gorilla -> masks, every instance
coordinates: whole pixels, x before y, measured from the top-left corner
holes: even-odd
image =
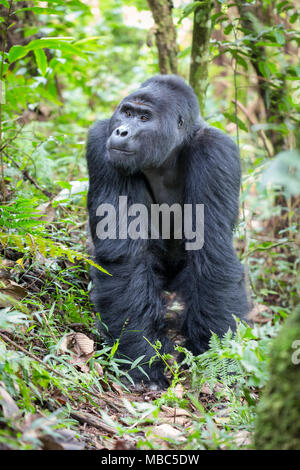
[[[87,147],[87,158],[89,177],[88,204],[90,233],[93,243],[94,261],[103,267],[109,275],[92,266],[90,273],[93,285],[91,300],[101,319],[101,330],[110,344],[118,341],[118,356],[132,360],[142,357],[142,372],[138,366],[129,372],[135,383],[143,382],[160,388],[166,385],[163,363],[158,359],[149,365],[149,359],[156,353],[150,343],[161,342],[161,354],[172,352],[173,344],[166,336],[164,318],[164,291],[176,292],[184,302],[185,310],[182,316],[182,333],[186,339],[185,347],[197,356],[206,350],[212,331],[221,337],[229,328],[236,329],[233,315],[244,318],[248,310],[243,268],[236,255],[233,245],[233,230],[238,216],[240,181],[241,174],[238,150],[233,141],[223,132],[206,124],[200,116],[197,98],[192,89],[180,77],[173,75],[157,75],[147,80],[135,91],[121,101],[111,118],[96,122],[89,131]],[[150,221],[149,214],[153,207],[157,209],[155,223]],[[167,217],[169,222],[165,231],[162,226]]]

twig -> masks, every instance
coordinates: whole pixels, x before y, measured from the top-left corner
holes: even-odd
[[[275,243],[266,247],[257,247],[251,250],[246,253],[244,253],[243,257],[247,257],[251,254],[258,251],[267,251],[273,248],[283,245],[290,245],[294,244],[294,242],[290,242],[285,240],[277,243]]]
[[[283,242],[285,241],[287,243],[295,243],[295,240],[291,239],[282,240],[279,238],[274,237],[270,237],[259,235],[255,235],[253,238],[258,241],[264,241],[277,243],[278,242]]]
[[[87,222],[89,221],[85,220],[84,221],[77,224],[67,229],[67,232],[70,233],[71,231],[75,231],[75,230],[79,229],[87,224]]]
[[[241,111],[245,114],[249,121],[251,125],[255,125],[256,123],[254,119],[251,116],[249,112],[245,106],[237,100],[233,98],[232,102],[241,109]],[[269,149],[267,139],[263,130],[259,130],[258,132],[262,139],[265,149],[268,154],[269,158],[272,158],[272,155]]]
[[[75,419],[81,423],[85,423],[98,429],[100,429],[112,434],[116,434],[117,432],[118,431],[111,426],[107,425],[104,421],[97,417],[92,415],[92,414],[84,412],[72,410],[71,412],[70,410],[70,416]]]
[[[274,81],[272,80],[270,80],[262,76],[258,75],[250,75],[240,70],[237,72],[238,74],[250,79],[257,79],[259,81],[263,81],[268,83],[274,85]],[[257,84],[253,85],[256,86],[257,86]]]
[[[22,124],[13,137],[7,139],[0,148],[0,152],[1,152],[12,142],[16,139],[23,129],[24,125],[25,124]]]
[[[27,180],[31,183],[47,197],[51,199],[53,196],[53,194],[47,190],[42,188],[34,179],[28,172],[27,170],[22,170],[20,165],[6,152],[4,152],[5,154],[21,172],[26,180]]]

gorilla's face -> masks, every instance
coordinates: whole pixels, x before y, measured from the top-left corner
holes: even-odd
[[[112,165],[129,173],[134,173],[138,171],[160,166],[175,150],[179,148],[185,137],[185,133],[183,127],[183,117],[175,110],[174,102],[166,100],[166,96],[163,95],[163,90],[153,89],[153,86],[147,86],[130,95],[121,102],[110,121],[110,136],[107,141],[106,147],[108,151],[108,157]]]

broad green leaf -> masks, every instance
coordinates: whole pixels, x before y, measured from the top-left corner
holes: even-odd
[[[238,64],[239,64],[244,68],[246,69],[244,70],[248,70],[248,65],[246,61],[239,55],[236,55],[236,60]]]
[[[45,76],[47,69],[47,58],[45,53],[43,49],[35,49],[34,52],[37,64],[37,65],[43,76]]]
[[[280,2],[276,7],[277,11],[281,13],[290,9],[293,9],[294,7],[292,2],[286,1],[282,1],[284,2]]]
[[[29,50],[33,50],[42,48],[57,49],[70,54],[86,58],[86,54],[84,53],[78,48],[68,42],[71,38],[43,38],[31,41],[25,48]]]
[[[75,42],[74,45],[75,46],[84,44],[90,42],[95,41],[102,38],[100,37],[102,36],[95,36],[91,37],[85,38]]]
[[[275,38],[276,40],[279,44],[284,45],[285,43],[285,36],[283,32],[279,31],[274,31]]]
[[[117,340],[114,344],[111,350],[110,357],[113,357],[115,354],[117,350],[119,345],[119,341]]]
[[[6,0],[0,0],[0,5],[2,5],[7,8],[9,8],[9,2]]]
[[[60,50],[65,53],[84,58],[86,58],[86,54],[78,47],[76,47],[68,42],[73,38],[54,38],[43,38],[31,41],[28,45],[24,46],[18,45],[12,46],[9,52],[9,61],[10,63],[14,62],[19,59],[26,56],[30,51],[40,50],[46,48]],[[39,59],[35,59],[38,61],[39,60],[38,66],[42,66],[41,72],[45,71],[46,63],[45,58],[46,57],[42,58],[43,51],[40,55],[38,52]]]
[[[263,77],[269,77],[270,73],[269,69],[266,63],[261,61],[259,61],[258,64],[259,69]]]
[[[257,48],[258,46],[275,47],[280,47],[278,48],[282,47],[282,44],[274,42],[270,42],[260,41],[256,43]]]
[[[43,14],[47,15],[54,14],[60,14],[64,13],[63,11],[59,10],[58,11],[54,9],[50,8],[34,7],[25,7],[27,8],[18,9],[15,13],[26,11],[31,11],[37,14]]]
[[[231,23],[227,25],[224,29],[224,34],[227,35],[231,32],[233,28],[233,24]]]
[[[297,12],[293,14],[290,18],[290,23],[294,24],[297,20],[299,16],[299,13]]]
[[[183,10],[182,16],[180,18],[178,22],[179,25],[185,17],[186,18],[188,16],[198,8],[203,2],[199,1],[195,1],[187,5]]]
[[[16,46],[12,46],[9,51],[9,62],[12,63],[21,58],[25,57],[28,53],[29,51],[26,47],[18,45],[14,45]]]
[[[212,23],[218,23],[222,21],[227,20],[227,16],[223,15],[225,14],[221,12],[217,12],[217,13],[211,16],[211,19]]]

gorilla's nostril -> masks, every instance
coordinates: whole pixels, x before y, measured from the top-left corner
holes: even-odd
[[[119,137],[126,137],[128,134],[128,130],[123,126],[121,126],[115,130],[115,135]]]

